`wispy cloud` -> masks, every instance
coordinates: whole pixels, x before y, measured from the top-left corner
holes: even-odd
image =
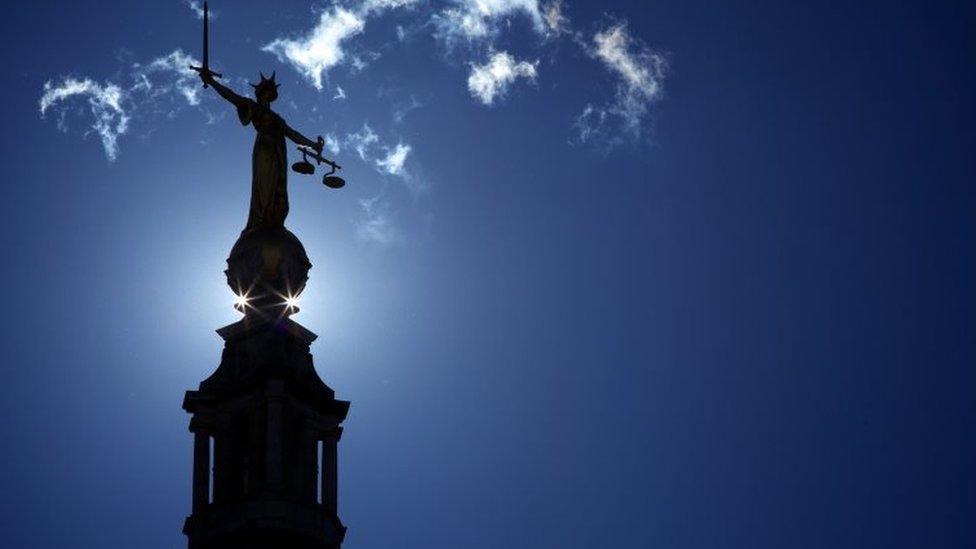
[[[127,132],[130,117],[123,106],[125,91],[113,83],[99,84],[87,78],[81,80],[69,77],[54,85],[49,81],[44,84],[44,92],[39,102],[40,112],[42,117],[51,109],[74,98],[84,99],[88,104],[91,117],[90,128],[100,136],[105,153],[110,161],[114,161],[118,153],[118,138]],[[62,117],[59,122],[60,129],[66,129]]]
[[[493,53],[485,64],[481,65],[472,64],[467,83],[468,88],[471,94],[482,103],[489,106],[493,104],[496,98],[504,97],[509,87],[518,77],[535,80],[537,73],[536,64],[523,61],[517,61],[508,53],[503,51]]]
[[[412,195],[417,196],[427,189],[427,183],[413,171],[409,170],[407,166],[414,148],[409,144],[397,139],[394,145],[392,140],[382,139],[368,124],[364,124],[358,131],[348,134],[341,141],[337,139],[334,143],[336,152],[340,148],[354,150],[359,158],[365,163],[372,166],[378,173],[389,176],[403,185]]]
[[[355,226],[357,235],[361,240],[386,245],[396,242],[399,238],[399,234],[394,225],[390,211],[390,204],[378,195],[372,198],[360,199],[361,217],[356,221]]]
[[[415,96],[410,95],[408,102],[402,103],[395,106],[393,110],[393,124],[400,124],[404,122],[407,114],[416,109],[423,107],[423,104],[418,101]]]
[[[585,35],[572,29],[564,0],[447,0],[439,5],[417,0],[347,0],[335,3],[320,13],[318,21],[313,28],[298,36],[277,38],[262,48],[294,68],[317,89],[322,90],[331,70],[342,65],[351,74],[365,69],[380,54],[363,48],[355,39],[365,33],[368,20],[390,10],[406,8],[414,17],[407,25],[415,32],[432,32],[435,39],[446,45],[451,54],[466,58],[469,69],[465,84],[473,99],[486,107],[495,105],[508,95],[520,79],[535,82],[539,76],[540,61],[525,58],[510,48],[496,48],[495,43],[514,21],[522,21],[545,43],[571,35],[591,58],[603,64],[614,75],[613,98],[602,101],[591,101],[575,118],[572,141],[579,143],[594,141],[613,142],[639,138],[651,104],[660,97],[666,66],[664,57],[648,48],[630,35],[625,22],[613,22],[593,34]],[[335,85],[333,99],[339,100],[347,98],[345,88]],[[406,40],[408,32],[403,24],[396,24],[398,41]],[[402,115],[396,115],[395,123],[402,122]],[[355,148],[362,156],[363,144]],[[466,47],[455,49],[458,43]]]
[[[367,160],[369,149],[378,142],[379,138],[377,134],[372,130],[368,124],[364,124],[362,128],[357,132],[348,134],[346,138],[346,144],[354,149],[362,160]]]
[[[398,143],[395,147],[391,148],[384,157],[375,161],[377,167],[383,172],[393,175],[404,175],[404,164],[408,155],[411,151],[411,147],[402,143]]]
[[[661,98],[667,67],[666,58],[632,35],[625,21],[613,20],[587,35],[571,29],[564,0],[447,0],[439,5],[418,0],[347,0],[333,3],[319,12],[311,27],[296,35],[278,37],[261,48],[293,67],[315,88],[324,90],[331,70],[343,65],[350,73],[364,69],[380,55],[356,41],[373,18],[396,9],[412,18],[396,25],[398,36],[387,36],[390,48],[414,33],[433,32],[436,39],[462,40],[469,46],[456,52],[468,67],[466,86],[474,101],[492,107],[519,88],[519,81],[535,82],[540,76],[540,63],[511,48],[495,49],[495,42],[514,22],[522,21],[544,41],[568,35],[608,71],[612,97],[589,101],[574,118],[572,143],[614,144],[639,139],[646,127],[652,105]],[[199,62],[179,49],[145,63],[131,63],[121,77],[106,81],[80,75],[47,81],[39,104],[42,118],[55,113],[58,128],[64,131],[81,116],[86,134],[97,135],[110,161],[118,157],[120,142],[136,121],[160,113],[170,116],[185,106],[201,107],[202,93],[195,74],[185,67]],[[386,176],[395,176],[414,189],[423,188],[409,168],[415,161],[413,146],[395,137],[383,139],[367,124],[356,132],[332,134],[329,144],[331,151],[352,150],[364,162]],[[402,125],[406,113],[421,104],[411,95],[409,104],[393,105],[393,125]],[[333,85],[331,98],[338,101],[349,98],[346,87]],[[184,0],[184,4],[197,15],[202,17],[202,1]],[[556,74],[559,66],[553,65],[552,74]]]
[[[570,36],[594,61],[603,65],[610,74],[612,97],[592,100],[575,116],[571,141],[577,143],[615,144],[640,139],[653,104],[661,98],[667,67],[666,58],[630,34],[626,21],[613,20],[589,34],[572,29],[565,0],[446,0],[438,5],[420,0],[347,0],[335,3],[320,13],[318,23],[299,37],[279,37],[262,48],[297,69],[316,89],[323,90],[330,70],[343,65],[351,74],[365,69],[380,54],[363,48],[355,38],[365,33],[368,20],[390,10],[405,9],[414,16],[406,25],[398,24],[396,40],[404,41],[410,33],[428,32],[469,67],[466,84],[473,99],[484,106],[496,105],[513,90],[520,79],[533,82],[539,78],[540,61],[527,59],[507,41],[504,49],[495,46],[514,23],[522,22],[542,40],[536,47]],[[334,100],[344,99],[347,94],[341,86],[335,86]],[[559,72],[554,63],[552,74]]]
[[[579,142],[585,143],[590,141],[596,136],[596,132],[603,128],[606,123],[606,119],[608,114],[606,110],[601,108],[596,108],[591,104],[587,104],[579,115],[574,120],[573,126],[577,133],[577,138]]]
[[[362,4],[360,11],[367,13],[379,12],[388,9],[408,7],[419,4],[422,0],[365,0]]]
[[[563,0],[554,0],[542,6],[542,15],[548,29],[549,35],[557,35],[569,32],[570,28],[570,23],[568,18],[565,13]]]
[[[200,104],[200,93],[202,88],[196,73],[187,67],[200,64],[195,58],[179,49],[167,55],[157,58],[145,65],[134,64],[132,68],[136,82],[131,91],[141,90],[154,97],[161,97],[175,92],[182,96],[188,104],[194,106]]]
[[[204,11],[202,6],[199,1],[193,0],[184,0],[185,5],[195,14],[198,19],[203,19],[204,15]],[[211,12],[210,17],[213,18],[213,14]]]
[[[661,84],[666,66],[663,56],[644,47],[631,38],[627,30],[626,23],[620,23],[596,34],[593,39],[596,46],[595,54],[609,69],[617,74],[624,82],[626,92],[637,95],[648,100],[656,99],[661,91]]]
[[[553,29],[550,24],[561,21],[561,0],[545,3],[539,0],[452,0],[452,5],[435,14],[432,19],[437,31],[437,37],[451,47],[460,40],[471,42],[494,38],[498,34],[503,23],[516,15],[521,15],[527,18],[535,32],[541,35],[548,35]]]
[[[326,72],[346,59],[346,53],[343,48],[343,42],[363,31],[365,27],[365,19],[356,13],[339,6],[335,6],[321,13],[317,26],[305,35],[298,38],[278,38],[263,47],[262,50],[274,54],[280,61],[289,63],[302,74],[320,91],[323,87],[323,79]]]
[[[421,0],[367,0],[352,8],[335,5],[320,13],[318,22],[313,29],[295,38],[278,38],[265,45],[261,50],[273,54],[282,62],[290,64],[312,83],[315,88],[321,90],[328,71],[344,62],[348,61],[353,68],[360,70],[366,66],[367,61],[361,56],[347,54],[346,44],[349,40],[363,32],[368,18],[389,9],[406,7],[417,3]]]
[[[324,136],[324,145],[327,150],[334,154],[340,153],[341,149],[341,145],[338,137],[335,134],[329,133]]]
[[[68,115],[80,115],[85,121],[86,127],[85,136],[94,131],[99,137],[107,158],[113,162],[119,154],[119,139],[129,131],[131,121],[140,116],[164,110],[169,116],[184,105],[197,106],[200,102],[199,91],[195,84],[195,74],[187,68],[189,64],[200,64],[196,59],[180,50],[175,51],[155,59],[146,64],[132,64],[129,68],[129,83],[105,82],[101,83],[89,77],[64,77],[58,80],[50,80],[45,83],[39,103],[40,114],[42,118],[52,112],[58,112],[58,126],[63,132],[68,130]],[[88,106],[87,111],[71,110],[79,101]]]
[[[586,44],[589,54],[599,60],[616,78],[614,101],[602,106],[587,105],[577,118],[575,124],[580,142],[587,142],[599,137],[619,142],[620,133],[635,139],[640,137],[643,123],[649,111],[650,105],[661,98],[663,91],[662,84],[667,72],[667,62],[663,55],[650,49],[629,35],[626,22],[619,22],[597,32],[590,43]],[[608,127],[611,120],[618,122],[618,127]]]
[[[203,3],[196,0],[184,0],[184,3],[198,19],[203,19],[204,15]],[[209,19],[212,20],[219,18],[219,12],[214,11],[213,9],[209,9]]]

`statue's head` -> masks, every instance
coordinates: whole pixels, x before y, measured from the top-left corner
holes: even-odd
[[[275,82],[276,73],[273,72],[270,78],[266,78],[263,73],[260,73],[261,79],[258,84],[250,84],[254,89],[255,98],[261,101],[263,100],[269,103],[274,101],[278,96],[277,88],[281,85]]]

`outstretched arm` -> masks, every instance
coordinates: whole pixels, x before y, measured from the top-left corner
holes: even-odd
[[[285,136],[297,144],[306,146],[314,149],[321,153],[324,143],[323,137],[319,136],[317,141],[314,141],[306,137],[296,130],[285,124]]]
[[[244,107],[248,101],[247,99],[237,94],[232,90],[217,81],[209,71],[203,70],[199,71],[201,80],[214,89],[223,98],[238,108]]]

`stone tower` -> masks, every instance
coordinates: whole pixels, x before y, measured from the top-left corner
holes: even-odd
[[[189,549],[290,549],[339,549],[346,530],[337,516],[337,446],[350,402],[335,399],[334,392],[316,375],[309,347],[317,336],[288,317],[297,311],[294,300],[304,288],[310,264],[299,240],[285,228],[256,228],[241,234],[228,259],[227,281],[239,297],[237,306],[245,318],[218,331],[225,343],[219,368],[194,391],[187,391],[182,407],[191,414],[190,429],[194,436],[192,513],[183,524]]]

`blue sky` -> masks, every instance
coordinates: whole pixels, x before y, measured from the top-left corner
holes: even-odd
[[[369,0],[344,2],[214,2],[210,62],[238,92],[273,70],[282,86],[277,111],[307,136],[324,136],[349,185],[338,192],[292,172],[288,227],[303,240],[314,266],[297,320],[321,336],[312,349],[320,376],[353,405],[340,449],[340,509],[352,548],[622,547],[972,547],[976,542],[974,312],[973,8],[952,2],[550,2],[534,0]],[[190,437],[180,401],[219,361],[221,342],[213,330],[239,319],[222,273],[225,257],[247,218],[252,130],[181,67],[200,54],[200,21],[191,3],[174,1],[9,6],[2,53],[8,80],[4,102],[2,235],[7,309],[1,331],[7,391],[0,401],[0,535],[10,547],[179,547],[190,502]]]

